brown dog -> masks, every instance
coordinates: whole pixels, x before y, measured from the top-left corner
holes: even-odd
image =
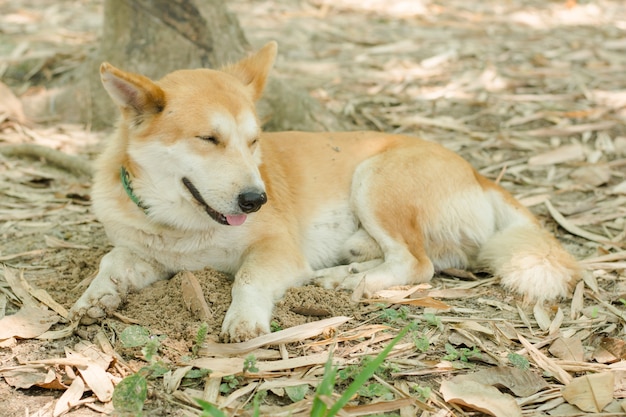
[[[328,288],[364,288],[366,295],[390,286],[429,281],[436,270],[453,267],[487,268],[501,278],[502,285],[528,299],[541,301],[565,296],[579,273],[577,263],[526,209],[501,188],[478,174],[465,160],[439,145],[410,137],[373,132],[327,133],[261,133],[254,102],[259,98],[276,55],[276,44],[271,42],[254,55],[220,71],[205,69],[175,71],[158,82],[103,64],[101,70],[103,85],[122,111],[118,131],[99,160],[93,191],[94,209],[115,247],[102,260],[98,275],[72,309],[74,317],[99,318],[119,306],[126,294],[180,271],[210,267],[234,275],[233,300],[222,326],[222,336],[236,342],[268,332],[274,302],[289,288],[312,280]]]

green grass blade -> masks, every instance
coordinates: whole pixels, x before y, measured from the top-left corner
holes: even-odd
[[[348,402],[357,392],[361,386],[365,384],[383,362],[390,352],[395,344],[409,331],[409,325],[401,330],[397,336],[392,340],[384,350],[380,353],[359,373],[326,415],[329,417],[335,416]]]
[[[201,399],[195,399],[197,403],[201,406],[203,412],[200,417],[227,417],[227,415],[212,404],[208,402]]]
[[[324,379],[318,384],[313,402],[310,417],[323,417],[327,415],[327,411],[328,409],[326,405],[320,398],[320,396],[331,396],[334,388],[337,369],[333,367],[332,360],[332,351],[325,365]]]

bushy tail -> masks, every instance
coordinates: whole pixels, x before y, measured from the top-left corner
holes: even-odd
[[[561,245],[556,238],[541,227],[528,211],[511,198],[498,192],[491,191],[498,224],[497,231],[482,245],[478,259],[480,266],[488,270],[501,279],[501,284],[506,288],[523,295],[526,301],[545,301],[567,296],[582,273],[577,262]]]

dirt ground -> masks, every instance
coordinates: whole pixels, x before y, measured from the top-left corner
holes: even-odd
[[[430,349],[422,354],[408,348],[397,355],[394,374],[385,382],[400,392],[411,384],[432,388],[429,411],[413,403],[378,415],[483,415],[478,411],[444,401],[441,384],[455,375],[504,364],[508,353],[525,352],[518,338],[504,336],[508,327],[520,333],[572,377],[616,370],[613,400],[602,415],[622,415],[626,386],[623,350],[613,354],[615,360],[601,362],[597,350],[608,342],[624,344],[626,281],[626,40],[626,6],[620,0],[494,1],[475,2],[422,0],[256,1],[239,0],[228,2],[255,48],[274,38],[280,44],[275,76],[309,92],[340,117],[348,118],[356,128],[406,133],[442,143],[471,161],[480,172],[510,189],[583,264],[587,276],[574,298],[540,308],[526,305],[500,289],[495,278],[460,274],[438,275],[422,295],[448,304],[448,309],[433,309],[428,303],[403,309],[400,304],[353,301],[350,295],[309,286],[291,289],[274,310],[273,327],[280,330],[334,316],[348,316],[354,319],[337,331],[341,334],[381,323],[393,327],[404,320],[418,320],[430,340]],[[78,298],[103,255],[111,248],[101,226],[90,211],[88,179],[39,160],[0,154],[0,262],[67,308]],[[31,107],[61,73],[72,70],[98,42],[102,11],[102,1],[0,1],[0,78],[24,104],[23,120],[0,90],[0,144],[37,143],[92,161],[109,132],[92,132],[89,127],[33,118]],[[163,337],[160,354],[167,363],[178,366],[191,351],[202,320],[187,309],[179,275],[129,297],[117,316],[92,326],[80,326],[73,335],[53,340],[22,338],[0,341],[0,371],[35,360],[61,358],[81,340],[95,341],[99,333],[104,333],[119,356],[114,381],[143,366],[141,352],[120,346],[119,333],[134,322]],[[63,390],[35,386],[20,389],[0,378],[0,416],[48,416]],[[534,399],[519,400],[525,415],[585,415],[580,409],[567,409],[559,391],[565,383],[543,362],[531,355],[532,370],[546,380],[550,387]],[[196,272],[210,310],[208,341],[215,341],[231,297],[228,276],[208,270]],[[159,381],[150,390],[145,415],[196,415],[179,396],[165,394]],[[344,341],[338,354],[348,361],[379,350],[388,338],[364,337]],[[480,348],[484,356],[471,367],[442,365],[447,345]],[[575,366],[547,350],[557,338],[578,339],[584,352]],[[83,403],[67,413],[72,416],[98,415],[111,409],[86,392]],[[319,342],[322,336],[278,348],[276,355],[304,356],[322,349],[306,343]],[[16,313],[19,307],[6,280],[0,280],[0,317]],[[290,404],[278,388],[265,399],[269,416]],[[279,376],[268,374],[240,382],[241,389]],[[245,412],[231,405],[225,392],[217,397],[233,414]],[[428,313],[440,316],[440,325],[428,327]],[[477,322],[498,334],[490,335],[468,323]],[[232,401],[250,401],[251,388]],[[207,386],[197,382],[194,392],[207,392]],[[53,370],[62,375],[68,370],[58,363]],[[364,393],[357,405],[369,403]],[[319,367],[306,375],[320,376]]]

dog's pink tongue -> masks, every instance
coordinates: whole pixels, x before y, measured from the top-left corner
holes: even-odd
[[[242,225],[246,220],[247,217],[245,213],[240,215],[226,215],[226,219],[229,225],[236,226]]]

